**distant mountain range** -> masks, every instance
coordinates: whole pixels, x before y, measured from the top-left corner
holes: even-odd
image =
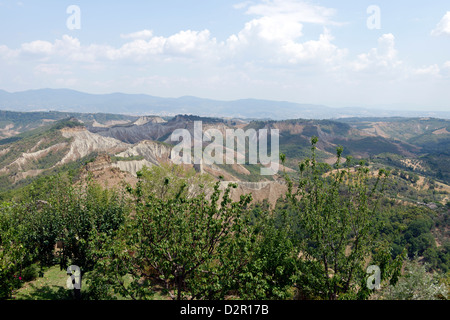
[[[51,111],[101,113],[136,115],[152,115],[171,116],[179,114],[194,114],[199,116],[216,117],[225,117],[251,119],[269,119],[278,120],[302,118],[307,119],[326,119],[354,117],[430,117],[450,119],[450,111],[443,111],[387,110],[360,108],[355,107],[347,108],[334,108],[322,105],[302,104],[283,101],[277,101],[250,99],[246,99],[230,101],[221,101],[188,96],[177,98],[165,98],[142,94],[126,94],[122,93],[100,94],[90,94],[68,89],[40,89],[11,93],[0,89],[0,110],[23,111]]]

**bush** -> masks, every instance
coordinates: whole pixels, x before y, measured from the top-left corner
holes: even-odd
[[[35,279],[39,276],[39,273],[40,269],[37,263],[34,263],[24,268],[21,273],[23,281],[27,282],[31,281]]]
[[[376,295],[379,299],[388,300],[435,300],[446,299],[448,292],[448,287],[444,284],[439,282],[441,279],[426,271],[426,264],[420,264],[418,260],[414,258],[414,260],[406,262],[403,276],[399,280],[395,286],[390,285]]]

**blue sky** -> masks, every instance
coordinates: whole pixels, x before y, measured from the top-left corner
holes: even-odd
[[[227,1],[223,0],[111,1],[98,0],[92,1],[0,0],[0,88],[11,92],[42,88],[68,88],[93,93],[127,92],[167,97],[190,95],[206,98],[225,100],[253,98],[321,104],[338,107],[402,108],[444,110],[450,110],[450,4],[449,0],[413,1],[318,0],[314,1],[293,0]],[[80,10],[80,16],[73,16],[66,9],[75,4]],[[67,20],[72,17],[81,23],[74,29],[68,28]],[[375,6],[379,11],[368,11],[369,6]]]

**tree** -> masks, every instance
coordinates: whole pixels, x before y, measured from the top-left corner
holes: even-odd
[[[2,203],[0,206],[0,299],[6,299],[11,297],[13,290],[18,288],[20,273],[33,259],[33,255],[28,252],[27,248],[23,245],[22,240],[26,233],[26,229],[22,222],[23,215],[21,214],[21,210],[17,208],[17,204],[7,203]]]
[[[242,196],[240,201],[232,202],[229,191],[237,185],[230,184],[222,194],[219,183],[215,184],[212,194],[208,197],[209,191],[205,190],[196,196],[188,197],[186,192],[187,184],[182,184],[176,193],[146,193],[144,187],[150,184],[145,180],[153,175],[140,175],[140,179],[135,188],[127,187],[134,199],[133,212],[116,237],[113,237],[98,250],[103,258],[99,259],[96,270],[100,274],[107,275],[102,283],[98,282],[97,286],[108,286],[114,288],[116,292],[133,299],[150,299],[157,289],[174,299],[217,299],[222,298],[241,285],[239,275],[244,272],[253,254],[256,239],[244,213],[251,200],[251,195]],[[130,283],[126,284],[127,277],[131,277]]]
[[[371,229],[373,225],[376,208],[389,173],[384,170],[380,170],[373,184],[371,183],[369,169],[364,167],[341,169],[341,163],[343,148],[339,146],[337,153],[336,170],[323,177],[318,167],[315,154],[318,139],[314,136],[311,140],[312,148],[312,157],[303,161],[299,165],[299,176],[295,186],[293,180],[285,174],[289,190],[287,196],[296,213],[295,219],[300,229],[296,237],[298,253],[300,257],[300,275],[297,280],[297,285],[301,297],[308,299],[333,299],[355,298],[363,280],[367,277],[365,267],[374,245]]]
[[[298,270],[296,251],[290,235],[292,227],[285,215],[277,215],[271,212],[268,202],[264,202],[260,204],[256,203],[250,212],[251,216],[250,222],[255,226],[255,232],[257,235],[257,245],[254,246],[252,259],[247,267],[247,272],[241,274],[242,280],[239,282],[245,284],[238,288],[238,296],[243,299],[256,299],[260,300],[273,299],[292,299],[295,293],[293,289]]]
[[[427,219],[418,219],[411,222],[405,232],[404,237],[407,243],[408,250],[410,258],[414,257],[416,255],[422,255],[427,248],[431,248],[435,247],[435,240],[433,236],[430,231],[434,224],[432,220],[429,218]]]
[[[58,261],[62,270],[66,270],[69,265],[76,265],[81,269],[82,275],[92,270],[97,262],[97,257],[93,254],[94,244],[98,244],[95,240],[99,239],[101,235],[112,236],[123,222],[128,213],[126,199],[119,191],[112,189],[104,189],[89,178],[84,181],[75,182],[66,175],[56,175],[32,185],[15,207],[15,211],[20,214],[21,220],[19,226],[25,230],[20,239],[20,243],[26,250],[32,262],[39,262],[41,269],[45,266],[52,266]],[[59,247],[55,252],[55,246],[59,242]]]

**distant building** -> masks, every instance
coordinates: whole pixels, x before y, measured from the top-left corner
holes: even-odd
[[[437,205],[434,203],[431,203],[427,204],[427,206],[428,208],[433,210],[437,209]]]

